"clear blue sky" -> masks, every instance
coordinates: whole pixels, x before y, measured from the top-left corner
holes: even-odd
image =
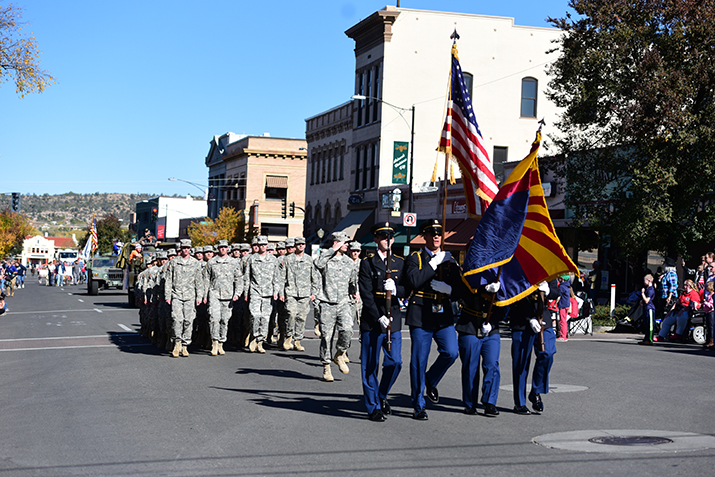
[[[17,97],[13,83],[0,84],[0,191],[42,194],[110,192],[166,194],[199,194],[197,189],[187,184],[167,181],[170,176],[205,184],[207,172],[204,162],[212,137],[230,131],[241,134],[299,138],[305,137],[305,119],[348,100],[353,92],[354,43],[343,31],[391,2],[367,0],[295,1],[194,1],[14,0],[25,9],[23,18],[39,43],[42,66],[58,80],[43,93]],[[568,0],[505,0],[498,2],[478,0],[403,0],[400,7],[513,17],[518,25],[547,26],[545,18],[565,16]]]

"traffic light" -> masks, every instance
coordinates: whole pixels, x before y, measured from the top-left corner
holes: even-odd
[[[291,202],[290,205],[290,217],[295,217],[295,202]]]
[[[281,216],[284,220],[287,216],[287,211],[286,204],[287,200],[284,196],[281,200]]]
[[[156,221],[157,219],[158,210],[157,208],[153,208],[152,211],[152,221]]]
[[[16,192],[12,192],[11,206],[11,210],[14,212],[19,212],[20,210],[20,200],[21,194]]]

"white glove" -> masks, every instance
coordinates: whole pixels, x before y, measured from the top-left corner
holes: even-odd
[[[394,280],[390,279],[386,279],[384,282],[384,288],[385,292],[390,292],[394,294],[396,294],[396,286]]]
[[[541,330],[541,326],[538,320],[534,318],[533,318],[529,320],[529,322],[530,326],[535,333],[539,333]]]
[[[452,291],[452,287],[448,284],[444,282],[436,280],[431,280],[430,285],[432,289],[438,293],[441,293],[446,295],[450,295]]]
[[[382,332],[385,332],[387,328],[390,324],[390,320],[384,315],[378,319],[378,321],[382,329]]]
[[[489,334],[492,329],[492,327],[490,323],[484,323],[481,328],[482,332],[483,335],[486,336]]]
[[[495,282],[493,283],[487,284],[485,288],[488,293],[493,293],[493,294],[497,293],[500,289],[500,284],[499,282]]]
[[[442,263],[451,260],[452,256],[450,251],[441,251],[436,253],[433,258],[429,262],[429,264],[433,270],[436,270],[438,266]]]
[[[544,281],[540,283],[538,289],[543,292],[547,295],[550,293],[550,289],[548,283],[545,281]]]

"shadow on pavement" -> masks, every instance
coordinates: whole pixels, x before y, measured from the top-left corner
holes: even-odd
[[[166,354],[166,353],[153,346],[149,340],[145,339],[137,333],[129,332],[121,332],[109,331],[107,334],[111,343],[117,346],[120,351],[128,353],[151,355],[155,355],[156,356]]]

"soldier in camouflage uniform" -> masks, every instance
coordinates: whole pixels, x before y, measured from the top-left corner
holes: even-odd
[[[228,323],[230,319],[233,306],[238,300],[243,291],[243,278],[240,267],[236,260],[228,255],[228,242],[220,239],[218,247],[219,253],[208,262],[205,270],[208,284],[208,293],[210,317],[210,330],[212,343],[211,356],[224,355],[223,345],[227,339]]]
[[[275,279],[278,262],[274,255],[267,253],[268,241],[266,236],[258,236],[258,242],[259,252],[249,256],[246,265],[246,270],[244,276],[244,288],[249,307],[252,324],[253,339],[249,345],[249,351],[254,352],[265,353],[263,342],[268,338],[268,323],[272,307],[272,300],[276,299],[277,295],[275,291]]]
[[[154,264],[150,256],[148,256],[145,263],[147,267],[138,276],[136,281],[135,290],[139,305],[140,336],[149,337],[150,335],[148,320],[150,302],[147,294],[147,290],[150,284],[149,281],[150,269]]]
[[[206,265],[209,258],[206,250],[210,250],[210,246],[198,246],[193,249],[193,256],[199,263],[201,267],[202,279],[205,282],[203,287],[204,291],[201,299],[201,303],[196,306],[196,317],[194,321],[194,326],[192,340],[200,347],[207,348],[210,340],[209,327],[209,314],[207,302],[207,287],[205,271]]]
[[[165,279],[165,301],[171,305],[172,323],[174,346],[172,353],[173,357],[183,356],[187,358],[189,354],[187,348],[191,342],[194,320],[196,312],[196,306],[202,301],[203,291],[203,282],[200,263],[190,255],[191,241],[187,239],[181,239],[180,255],[171,262],[171,266],[166,270]]]
[[[351,318],[353,323],[357,322],[358,326],[360,323],[360,318],[363,305],[359,293],[359,287],[355,294],[350,296],[351,314]],[[360,264],[361,244],[356,241],[350,241],[348,248],[348,255],[355,264],[357,272],[359,276]],[[346,351],[345,361],[349,362]]]
[[[159,348],[170,352],[174,346],[172,318],[171,317],[171,305],[165,301],[165,278],[168,270],[171,266],[173,261],[177,256],[176,249],[172,248],[172,249],[167,250],[167,259],[162,267],[160,275],[161,298],[159,309],[159,319],[161,328],[164,332],[163,337],[163,342],[159,344]]]
[[[241,313],[242,317],[241,322],[241,335],[240,346],[244,348],[248,347],[252,331],[252,327],[247,297],[248,295],[248,291],[245,286],[245,280],[247,264],[249,258],[252,254],[253,247],[247,243],[241,243],[241,255],[240,259],[241,263],[242,271],[244,278],[244,294],[241,303]],[[257,241],[257,236],[253,238]],[[256,243],[256,248],[258,247]]]
[[[285,318],[286,314],[284,301],[280,300],[280,295],[278,299],[274,300],[273,307],[269,323],[269,330],[274,330],[277,326],[279,337],[277,343],[277,348],[283,348],[285,340]],[[275,256],[278,261],[279,270],[283,263],[285,256],[285,242],[278,242],[275,246],[276,251]],[[276,271],[280,276],[281,272]],[[274,336],[272,332],[270,336]]]
[[[310,304],[315,298],[320,282],[320,278],[313,264],[312,258],[305,253],[305,240],[302,236],[294,239],[296,246],[296,252],[286,256],[280,268],[280,277],[278,281],[281,287],[279,291],[280,299],[285,302],[285,307],[287,314],[287,320],[284,326],[285,334],[285,340],[283,346],[285,350],[305,351],[300,342],[304,339],[305,322],[310,309]]]
[[[156,253],[156,262],[153,269],[154,273],[153,278],[153,296],[154,300],[151,318],[152,338],[152,343],[156,346],[161,346],[165,344],[165,330],[160,319],[160,309],[164,301],[163,294],[163,265],[167,260],[166,252],[161,251]]]
[[[228,334],[226,344],[237,344],[240,336],[240,331],[242,315],[242,309],[244,302],[242,294],[241,294],[237,303],[235,303],[231,308],[231,316],[228,327]],[[243,277],[243,268],[240,259],[240,243],[233,243],[230,247],[228,255],[233,259],[237,267],[239,268]]]
[[[337,327],[337,333],[336,354],[333,360],[338,366],[340,371],[345,374],[349,373],[349,369],[345,360],[345,353],[349,346],[352,336],[352,321],[350,311],[350,294],[356,294],[357,288],[357,269],[351,259],[344,254],[347,250],[349,237],[344,232],[334,232],[331,237],[333,244],[331,248],[322,251],[314,263],[321,276],[321,284],[319,293],[320,305],[320,329],[321,335],[320,358],[324,367],[323,380],[330,382],[334,380],[330,369],[332,336]]]

